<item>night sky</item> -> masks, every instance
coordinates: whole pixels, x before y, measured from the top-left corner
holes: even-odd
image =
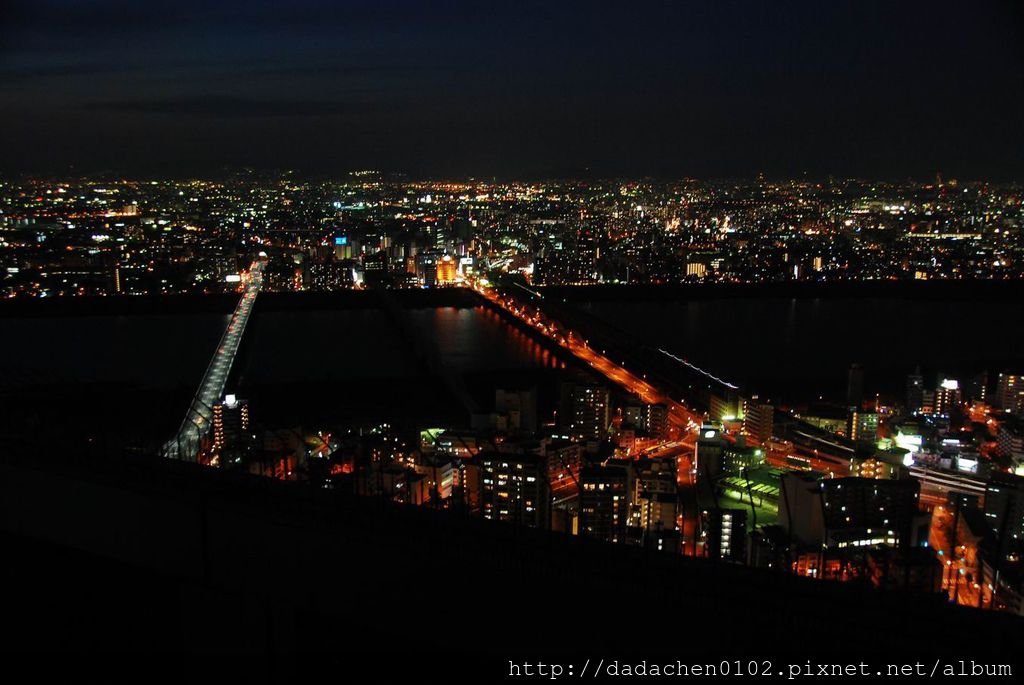
[[[563,175],[709,177],[857,175],[890,179],[947,177],[1024,180],[1024,3],[992,2],[707,2],[377,2],[133,0],[0,0],[0,172],[65,173],[110,171],[130,175],[215,175],[226,167],[290,168],[340,176],[350,169],[380,169],[422,176],[542,177]]]

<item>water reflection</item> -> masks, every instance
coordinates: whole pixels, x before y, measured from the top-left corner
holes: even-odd
[[[472,308],[443,307],[410,311],[409,316],[423,333],[435,342],[436,351],[445,367],[464,372],[522,368],[565,369],[565,363],[537,340],[490,309],[479,306]]]
[[[1018,303],[987,301],[972,302],[870,297],[866,298],[765,298],[706,300],[675,302],[597,302],[586,305],[588,311],[654,345],[666,347],[712,372],[742,383],[747,388],[773,396],[798,400],[820,394],[842,398],[848,365],[855,362],[864,365],[871,391],[899,397],[903,392],[905,376],[920,364],[926,374],[950,373],[965,376],[985,370],[991,374],[1024,366],[1024,357],[1017,342],[1024,333],[1024,308]],[[987,335],[978,322],[998,322],[999,335]]]

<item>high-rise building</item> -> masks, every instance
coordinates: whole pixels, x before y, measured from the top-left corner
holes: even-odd
[[[570,432],[577,440],[601,440],[606,437],[611,418],[610,393],[608,388],[601,385],[582,383],[566,383],[562,389],[562,424],[569,428]]]
[[[934,407],[933,412],[938,415],[947,416],[953,411],[961,405],[962,399],[959,380],[944,378],[940,383],[935,392]]]
[[[740,399],[738,394],[731,390],[726,389],[722,389],[711,394],[709,402],[709,415],[712,422],[721,424],[722,422],[735,419],[739,415],[740,405]]]
[[[931,415],[935,413],[935,407],[936,391],[932,390],[925,390],[922,395],[922,402],[921,413],[927,415]]]
[[[579,525],[580,534],[611,542],[625,542],[629,517],[632,482],[630,469],[625,463],[616,463],[605,466],[583,467],[580,476],[580,502]]]
[[[628,463],[634,474],[631,500],[634,504],[633,517],[629,524],[643,528],[664,527],[675,528],[676,524],[677,493],[679,489],[678,478],[678,467],[674,458],[656,458],[654,459],[640,459]]]
[[[222,401],[213,405],[213,447],[215,453],[221,455],[232,454],[248,446],[252,440],[249,434],[249,410],[247,400],[238,399],[235,394],[227,394]]]
[[[1024,460],[1024,419],[1017,419],[1013,417],[1005,417],[1000,420],[996,440],[996,455],[1002,457],[1009,457],[1016,465]]]
[[[677,467],[675,458],[644,458],[631,462],[625,462],[633,474],[628,536],[629,543],[643,545],[649,548],[667,551],[678,551],[681,537],[677,525],[679,510]]]
[[[677,492],[654,492],[643,489],[636,497],[634,508],[636,512],[636,527],[640,533],[641,539],[655,532],[671,532],[676,530],[679,511],[679,500]]]
[[[1002,409],[1006,412],[1024,414],[1024,376],[1015,374],[999,373],[995,398],[993,403],[995,407]]]
[[[638,520],[637,527],[630,527],[630,540],[651,549],[679,553],[682,539],[677,523],[679,512],[679,498],[678,493],[644,492],[637,499],[633,507],[637,512]]]
[[[771,440],[774,428],[774,408],[771,404],[758,401],[759,397],[755,396],[744,403],[743,431],[752,441],[762,445]]]
[[[593,227],[586,225],[570,226],[560,221],[545,219],[531,221],[537,228],[538,245],[534,257],[534,282],[542,285],[578,284],[594,282],[596,275],[596,265],[600,255],[600,250]]]
[[[336,260],[341,260],[352,259],[354,255],[355,244],[349,240],[349,236],[335,236],[333,240],[333,253]]]
[[[376,253],[368,255],[363,258],[364,278],[367,283],[371,285],[377,285],[385,280],[390,270],[390,262],[387,252],[381,251]]]
[[[489,452],[482,452],[471,459],[466,476],[466,488],[470,507],[488,519],[513,522],[528,526],[547,529],[550,525],[550,491],[547,461],[545,457],[533,453],[516,454]]]
[[[499,388],[495,390],[495,412],[499,417],[504,417],[507,430],[534,433],[537,429],[537,410],[536,389],[532,387],[523,389],[507,389]]]
[[[722,455],[727,443],[722,436],[721,431],[717,426],[710,424],[704,424],[701,428],[695,448],[695,463],[697,481],[713,481],[722,473]]]
[[[921,541],[920,514],[918,507],[920,485],[917,479],[883,480],[855,477],[821,480],[808,474],[792,472],[782,476],[781,483],[779,521],[797,542],[815,549],[833,548],[838,549],[867,547],[876,545],[915,546]]]
[[[458,268],[458,263],[452,255],[446,254],[439,257],[436,261],[436,280],[437,284],[441,285],[453,283],[456,279]]]
[[[994,474],[986,486],[984,501],[984,514],[994,539],[1001,563],[1007,559],[1019,559],[1024,547],[1024,477],[999,472]]]
[[[668,412],[665,404],[657,404],[635,403],[626,406],[623,410],[623,416],[624,420],[642,430],[652,437],[664,438],[668,431]]]
[[[700,523],[704,553],[706,557],[717,560],[745,563],[747,554],[747,510],[737,508],[713,508],[701,512]]]
[[[864,400],[864,371],[862,365],[854,363],[850,366],[848,374],[847,397],[847,406],[853,408],[860,408]]]
[[[985,403],[988,398],[988,375],[987,371],[983,371],[971,377],[966,387],[966,396],[964,399],[969,402],[974,402]]]
[[[906,409],[908,413],[914,413],[922,411],[924,404],[924,381],[919,368],[914,373],[907,376],[906,395]]]
[[[541,442],[541,452],[547,458],[549,481],[554,488],[560,485],[569,485],[580,471],[582,460],[582,449],[578,443],[556,438],[544,438]]]
[[[416,258],[416,272],[417,276],[425,287],[435,287],[438,283],[438,263],[440,256],[434,252],[420,252]]]
[[[872,444],[877,441],[879,420],[878,414],[873,411],[855,410],[850,412],[848,423],[848,437],[856,442],[864,444]]]

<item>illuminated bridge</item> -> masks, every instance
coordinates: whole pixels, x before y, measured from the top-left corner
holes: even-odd
[[[203,441],[212,429],[213,405],[220,401],[257,295],[262,285],[263,260],[255,260],[245,278],[245,290],[237,305],[213,355],[191,404],[176,434],[163,446],[161,453],[165,457],[195,462]]]

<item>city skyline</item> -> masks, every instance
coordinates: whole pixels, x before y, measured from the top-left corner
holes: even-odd
[[[292,174],[237,173],[222,181],[21,179],[0,181],[3,251],[0,293],[11,298],[118,294],[227,293],[238,287],[237,276],[260,251],[267,256],[267,291],[328,291],[370,287],[430,287],[460,283],[485,273],[535,286],[834,283],[915,280],[1018,280],[1024,278],[1024,252],[1019,231],[1024,215],[1024,188],[1017,184],[972,183],[938,177],[927,182],[877,182],[835,179],[820,183],[800,180],[698,181],[413,181],[361,170],[337,181],[305,181]]]
[[[0,4],[0,579],[5,581],[5,676],[22,660],[73,674],[262,682],[443,680],[447,682],[710,675],[753,678],[1019,676],[1024,619],[1024,85],[1024,5],[1015,2],[745,1],[536,2],[253,0],[14,0]]]

